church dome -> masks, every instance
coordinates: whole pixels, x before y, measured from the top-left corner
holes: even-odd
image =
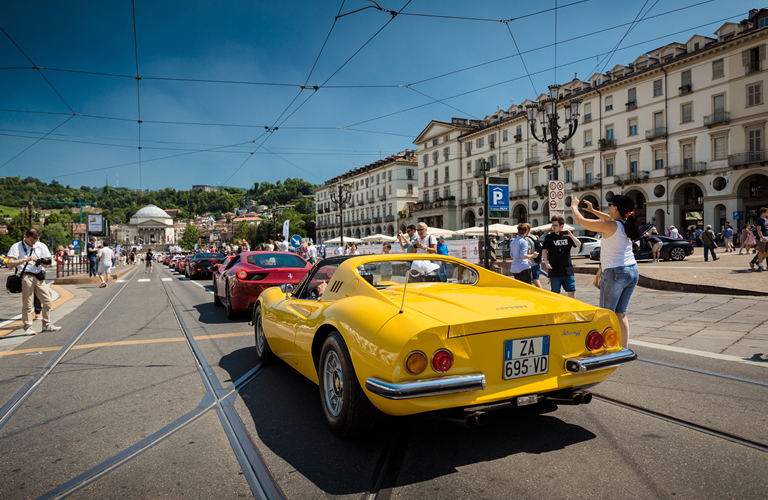
[[[140,218],[150,218],[171,219],[173,218],[164,211],[158,207],[154,205],[148,205],[139,210],[133,217]]]

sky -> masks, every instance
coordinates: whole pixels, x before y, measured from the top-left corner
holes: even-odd
[[[478,119],[547,91],[547,85],[588,78],[597,71],[633,61],[637,56],[674,41],[685,42],[695,33],[709,36],[726,21],[741,21],[750,9],[765,6],[741,0],[545,0],[537,2],[502,0],[377,0],[383,11],[367,0],[186,2],[157,0],[73,1],[0,1],[0,176],[33,177],[75,187],[108,185],[140,189],[190,189],[193,183],[245,187],[295,176],[316,184],[405,149],[416,149],[413,141],[432,119],[449,121],[453,116]]]

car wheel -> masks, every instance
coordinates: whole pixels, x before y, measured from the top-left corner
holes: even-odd
[[[351,437],[367,433],[375,428],[381,415],[368,399],[358,381],[346,346],[339,332],[333,332],[326,338],[321,351],[318,373],[321,404],[326,421],[330,428],[338,435],[344,437]]]
[[[676,261],[681,261],[685,259],[686,253],[683,247],[675,247],[670,250],[670,256],[671,260]]]
[[[236,313],[232,308],[232,302],[228,286],[227,288],[226,297],[227,298],[226,307],[226,314],[228,319],[232,320],[236,319]]]
[[[272,361],[272,354],[263,330],[262,321],[261,306],[257,305],[254,312],[254,316],[255,342],[257,354],[261,363],[265,366]]]
[[[214,305],[217,307],[221,307],[224,305],[223,304],[218,296],[217,288],[216,286],[216,282],[214,279],[213,285],[214,301]]]

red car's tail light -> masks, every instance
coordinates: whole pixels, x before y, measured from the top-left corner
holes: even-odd
[[[405,368],[408,373],[412,375],[417,375],[421,373],[426,369],[428,364],[427,359],[424,353],[420,351],[414,351],[409,353],[405,361]]]
[[[596,350],[600,349],[603,345],[604,341],[603,337],[598,331],[592,330],[588,335],[586,339],[586,347],[590,350]]]
[[[609,327],[602,333],[603,339],[603,344],[607,347],[615,347],[618,342],[618,333],[614,329]]]
[[[447,371],[451,368],[453,363],[453,359],[452,355],[449,350],[444,349],[440,349],[433,354],[432,361],[432,366],[433,370],[439,373],[443,373]]]
[[[247,272],[244,270],[239,270],[236,275],[238,278],[242,280],[246,278],[247,276]]]

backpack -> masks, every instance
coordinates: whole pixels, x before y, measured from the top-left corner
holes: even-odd
[[[534,239],[529,236],[526,239],[531,247],[531,253],[538,252],[538,257],[535,258],[534,261],[537,265],[541,263],[542,256],[543,246],[539,238]]]

